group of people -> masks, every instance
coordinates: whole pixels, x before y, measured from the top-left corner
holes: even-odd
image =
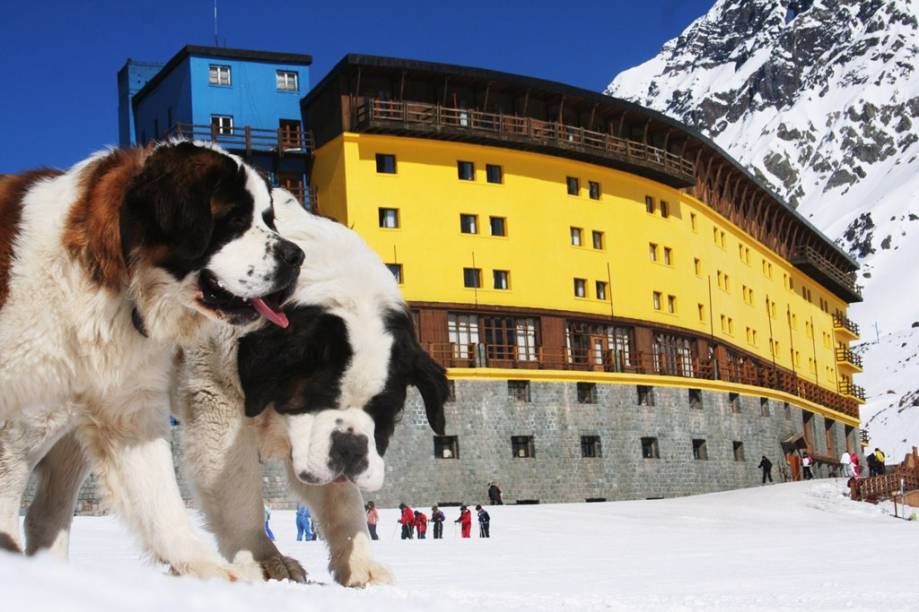
[[[443,539],[443,526],[446,520],[444,512],[436,505],[431,508],[430,517],[404,503],[399,503],[400,517],[398,522],[401,526],[401,539],[426,539],[429,521],[433,526],[433,539]],[[467,505],[460,506],[460,516],[453,522],[460,525],[461,537],[466,538],[471,537],[472,515]],[[379,515],[374,503],[371,501],[366,504],[368,530],[373,541],[379,539],[377,528],[379,520]],[[480,505],[475,505],[480,531],[480,537],[486,538],[490,537],[490,517],[487,511]]]
[[[787,464],[793,481],[809,480],[814,478],[815,459],[813,455],[809,454],[807,450],[803,450],[800,454],[795,450],[791,450],[786,453],[785,458]],[[771,474],[769,479],[771,482]]]
[[[866,460],[869,472],[869,476],[882,475],[886,474],[885,460],[886,462],[886,455],[879,448],[875,448],[873,453],[867,455]]]

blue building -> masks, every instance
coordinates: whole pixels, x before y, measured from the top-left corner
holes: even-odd
[[[285,186],[305,202],[304,184],[309,158],[309,144],[300,119],[299,99],[309,90],[309,68],[313,58],[308,55],[187,45],[164,65],[128,60],[118,74],[120,146],[130,146],[176,136],[212,141],[244,157],[248,162],[269,174],[275,184]]]

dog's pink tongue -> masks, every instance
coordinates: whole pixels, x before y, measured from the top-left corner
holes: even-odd
[[[260,315],[280,327],[285,328],[289,327],[289,322],[285,313],[275,311],[261,298],[254,298],[250,300],[252,305]]]

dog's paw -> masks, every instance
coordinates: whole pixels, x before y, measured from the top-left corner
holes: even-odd
[[[361,588],[370,585],[389,585],[394,583],[394,578],[391,572],[383,565],[375,561],[367,561],[365,562],[352,564],[348,571],[336,572],[335,577],[341,584],[348,587]]]
[[[265,580],[288,580],[299,583],[306,583],[308,575],[306,571],[296,559],[281,555],[277,555],[265,559],[260,562],[261,569]]]
[[[205,560],[192,560],[194,561],[174,562],[170,564],[170,573],[177,576],[190,576],[205,580],[222,580],[232,582],[248,580],[245,572],[241,572],[239,568],[221,561]]]

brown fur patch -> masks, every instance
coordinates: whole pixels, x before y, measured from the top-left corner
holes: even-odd
[[[40,169],[27,172],[20,175],[0,175],[0,308],[4,305],[9,293],[9,276],[12,265],[14,241],[19,232],[19,225],[22,213],[22,202],[25,195],[34,184],[41,180],[58,176],[63,172],[49,169]]]
[[[115,150],[90,164],[82,171],[80,179],[80,193],[68,216],[63,237],[63,244],[73,258],[82,264],[97,285],[116,292],[123,290],[127,280],[127,265],[123,258],[120,225],[120,212],[129,183],[142,169],[144,161],[149,154],[149,149]]]

